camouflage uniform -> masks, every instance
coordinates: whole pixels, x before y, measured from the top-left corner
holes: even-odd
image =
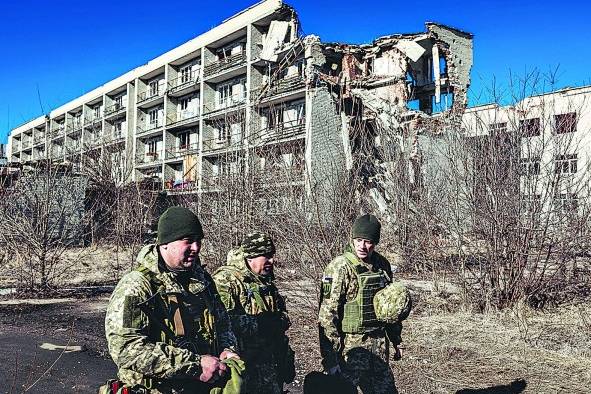
[[[389,342],[385,332],[384,325],[378,323],[374,328],[362,333],[344,333],[342,327],[344,316],[345,304],[356,299],[359,289],[358,275],[355,270],[377,273],[381,271],[385,279],[383,288],[391,281],[392,273],[388,260],[374,251],[371,257],[371,264],[366,264],[355,256],[352,247],[348,246],[344,255],[338,256],[329,263],[324,271],[319,314],[320,336],[320,345],[324,369],[329,370],[336,366],[340,366],[343,377],[366,394],[371,393],[397,393],[393,376],[389,364]],[[355,261],[354,265],[346,256]]]
[[[242,247],[232,250],[228,253],[226,265],[217,270],[213,276],[217,289],[230,317],[232,326],[238,340],[238,346],[241,356],[247,366],[244,381],[247,394],[274,394],[283,393],[283,381],[289,382],[293,381],[293,376],[286,378],[283,371],[285,359],[293,356],[293,352],[289,346],[285,332],[290,325],[283,297],[279,293],[273,282],[273,274],[265,276],[253,273],[247,265]]]
[[[236,344],[236,339],[230,328],[229,320],[216,292],[211,278],[196,261],[192,271],[181,273],[173,273],[166,268],[156,245],[147,245],[140,251],[137,260],[141,267],[123,276],[112,294],[105,318],[105,329],[110,353],[119,370],[119,379],[128,386],[148,387],[152,393],[198,392],[209,392],[212,386],[197,381],[201,373],[200,355],[210,354],[216,356],[224,349],[232,349]],[[163,326],[168,327],[177,338],[167,335]],[[179,337],[183,339],[183,343],[178,342]]]

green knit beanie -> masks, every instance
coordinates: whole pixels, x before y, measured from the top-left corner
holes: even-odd
[[[160,217],[158,223],[158,229],[157,240],[158,244],[166,244],[187,237],[193,237],[197,239],[202,239],[204,236],[201,223],[195,214],[190,210],[184,207],[176,206],[167,209]]]
[[[377,218],[373,215],[369,214],[364,215],[360,216],[354,221],[351,231],[351,239],[359,238],[366,239],[378,244],[380,239],[381,225]]]

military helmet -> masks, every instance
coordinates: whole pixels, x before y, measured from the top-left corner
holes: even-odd
[[[373,302],[375,313],[378,320],[385,323],[394,323],[399,322],[407,318],[410,312],[412,305],[410,294],[406,287],[399,282],[393,282],[375,294]]]

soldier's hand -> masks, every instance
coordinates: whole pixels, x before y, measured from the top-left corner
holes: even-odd
[[[225,350],[220,354],[219,359],[222,361],[228,358],[231,358],[240,359],[239,355],[229,350]]]
[[[199,376],[199,380],[203,382],[211,382],[224,374],[227,368],[224,364],[222,364],[218,358],[213,356],[207,355],[203,355],[200,359],[202,371],[201,375]]]

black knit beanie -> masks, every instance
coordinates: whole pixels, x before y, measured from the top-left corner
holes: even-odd
[[[201,223],[195,214],[190,210],[184,207],[175,206],[167,209],[160,217],[158,223],[158,229],[157,240],[158,244],[166,244],[187,237],[194,237],[201,240],[204,236]]]
[[[380,239],[381,225],[377,218],[373,215],[369,214],[364,215],[360,216],[354,221],[351,231],[351,239],[359,238],[366,239],[378,244]]]

